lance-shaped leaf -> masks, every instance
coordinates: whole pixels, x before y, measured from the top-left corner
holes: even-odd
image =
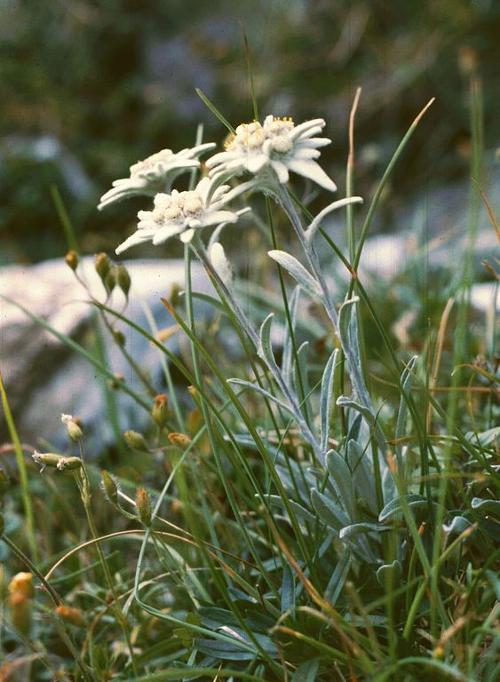
[[[290,297],[289,302],[290,320],[291,330],[287,324],[283,346],[282,371],[284,380],[288,386],[291,386],[292,379],[293,357],[293,338],[292,334],[295,330],[297,318],[298,305],[300,297],[300,287],[296,285]]]
[[[335,210],[354,203],[363,203],[363,198],[358,196],[351,197],[347,197],[336,201],[330,204],[319,213],[309,225],[305,233],[306,238],[309,242],[313,239],[325,217]]]
[[[490,514],[496,517],[500,518],[500,501],[491,499],[483,499],[475,497],[471,500],[471,507],[475,510],[485,514]]]
[[[322,294],[321,288],[319,284],[316,280],[296,258],[284,251],[278,250],[272,250],[268,252],[269,256],[289,273],[304,290],[312,296],[321,298]]]
[[[400,498],[399,497],[391,500],[382,510],[379,515],[378,520],[382,522],[399,515],[402,514],[402,510]],[[429,503],[427,499],[417,494],[408,494],[406,497],[406,501],[409,507],[416,508],[427,507]]]
[[[314,508],[321,520],[328,526],[338,532],[350,523],[349,519],[343,510],[325,495],[321,493],[316,489],[313,489],[311,493],[311,499]]]
[[[357,304],[359,301],[359,297],[354,297],[344,302],[339,311],[339,335],[342,343],[342,347],[348,363],[349,374],[357,400],[361,403],[374,414],[375,412],[364,380],[359,343],[357,316]]]
[[[242,379],[236,378],[231,378],[226,381],[233,385],[238,385],[258,393],[264,396],[269,400],[288,412],[293,414],[293,412],[289,406],[284,402],[275,396],[265,389],[251,382]]]
[[[372,513],[376,513],[378,509],[377,499],[375,489],[373,472],[369,458],[369,456],[357,442],[351,439],[347,445],[347,462],[353,477],[356,497],[361,500]]]
[[[401,387],[402,391],[396,425],[395,432],[395,437],[396,443],[395,450],[401,475],[403,477],[402,445],[397,442],[401,439],[404,438],[406,430],[406,423],[408,410],[407,403],[407,397],[405,400],[405,393],[408,397],[411,388],[413,377],[413,370],[419,356],[413,356],[405,368],[401,376]]]
[[[329,359],[325,367],[322,378],[320,397],[320,417],[321,439],[321,449],[326,452],[328,445],[330,417],[333,397],[333,388],[335,372],[339,349],[335,349]]]
[[[326,455],[326,463],[328,471],[335,483],[344,508],[352,519],[354,515],[355,507],[355,501],[353,493],[353,484],[351,472],[344,459],[339,453],[334,450],[330,450]]]

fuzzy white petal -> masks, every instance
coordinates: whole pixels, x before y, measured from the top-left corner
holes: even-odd
[[[307,178],[318,184],[329,191],[336,191],[337,188],[335,184],[315,161],[309,160],[292,160],[287,161],[288,169]]]

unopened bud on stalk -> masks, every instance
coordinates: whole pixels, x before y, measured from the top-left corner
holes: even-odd
[[[82,464],[82,460],[78,457],[68,457],[53,453],[40,453],[35,451],[32,456],[34,461],[41,466],[41,472],[43,472],[46,467],[54,468],[60,471],[69,470],[76,470],[81,468]]]
[[[102,484],[104,491],[110,502],[116,505],[120,504],[119,503],[118,498],[118,487],[114,479],[106,469],[101,471],[102,480]]]
[[[31,601],[33,594],[33,577],[31,573],[23,572],[15,575],[11,580],[8,586],[9,597],[8,602],[10,609],[12,623],[17,630],[26,635],[30,629],[31,619]]]
[[[117,268],[113,265],[110,269],[103,281],[106,288],[110,293],[114,289],[117,284]]]
[[[144,452],[149,452],[149,448],[143,435],[137,431],[131,430],[127,430],[123,435],[125,440],[127,444],[130,448]]]
[[[151,413],[154,420],[158,426],[163,427],[167,421],[168,413],[168,397],[164,394],[158,394],[154,399],[154,404]]]
[[[111,262],[107,254],[102,252],[95,255],[95,269],[97,273],[103,282],[104,283],[109,272],[111,267]]]
[[[113,330],[113,337],[116,342],[119,346],[123,348],[125,345],[126,340],[125,336],[123,332],[119,330],[115,330],[114,332]]]
[[[152,514],[151,503],[149,495],[145,488],[139,488],[136,493],[136,506],[141,522],[146,526],[150,526],[152,518]]]
[[[77,268],[79,263],[79,258],[77,252],[74,250],[69,250],[66,255],[65,257],[65,261],[72,271],[76,271]]]
[[[191,442],[191,440],[189,436],[185,434],[176,432],[172,432],[168,434],[168,438],[171,443],[183,449],[187,447]]]
[[[33,577],[32,573],[28,572],[21,572],[14,575],[9,584],[8,590],[10,594],[18,593],[27,598],[31,598],[33,595]]]
[[[77,608],[65,605],[58,605],[55,610],[58,616],[64,620],[74,625],[81,627],[85,627],[85,621],[81,610]]]
[[[127,297],[130,289],[131,283],[131,279],[127,269],[124,264],[119,264],[116,269],[116,281],[126,297]]]
[[[80,423],[79,419],[67,414],[61,414],[61,422],[65,424],[67,429],[67,433],[72,441],[77,442],[83,437],[83,432]]]

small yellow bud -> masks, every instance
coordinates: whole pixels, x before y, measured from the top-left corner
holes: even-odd
[[[76,470],[81,468],[82,464],[82,460],[78,457],[61,457],[57,465],[57,470],[61,471],[68,470]]]
[[[106,276],[103,280],[103,282],[107,290],[110,292],[114,289],[117,283],[117,271],[116,266],[113,265],[108,272]]]
[[[104,282],[110,270],[111,266],[111,262],[109,258],[106,253],[102,252],[95,255],[95,269],[100,278]]]
[[[172,432],[167,435],[169,440],[172,444],[184,449],[192,442],[189,436],[185,434],[176,432]]]
[[[145,526],[149,526],[151,524],[152,516],[151,501],[148,492],[143,488],[139,488],[136,493],[136,507],[141,521]]]
[[[143,435],[137,431],[131,430],[127,430],[123,435],[125,440],[127,444],[130,448],[144,452],[149,452],[149,448]]]
[[[151,413],[154,420],[160,427],[164,426],[167,420],[168,416],[168,397],[164,394],[160,394],[154,397],[154,404]]]
[[[26,598],[31,598],[33,595],[33,577],[32,573],[28,572],[20,572],[15,575],[11,580],[8,587],[9,594],[13,594],[17,593],[21,595]]]
[[[72,441],[77,442],[83,437],[83,432],[81,427],[81,423],[79,419],[72,416],[73,415],[61,414],[61,420],[66,426],[68,435]]]
[[[119,264],[116,269],[116,278],[118,285],[122,290],[125,296],[127,297],[130,289],[131,283],[131,279],[127,269],[124,264]]]
[[[55,610],[58,616],[64,620],[72,624],[83,628],[86,624],[81,610],[77,608],[65,605],[57,606]]]
[[[41,472],[43,472],[46,467],[55,468],[60,471],[69,470],[76,470],[82,467],[82,460],[78,457],[68,457],[53,453],[40,453],[35,451],[32,456],[33,460],[41,466]]]
[[[69,266],[71,270],[76,271],[77,268],[79,263],[79,258],[77,253],[75,250],[71,250],[69,251],[68,251],[65,257],[65,261],[68,266]]]
[[[101,472],[103,488],[108,499],[114,504],[118,504],[118,487],[114,479],[107,470],[102,470]]]

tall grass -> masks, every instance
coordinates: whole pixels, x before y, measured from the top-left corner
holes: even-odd
[[[246,196],[266,234],[277,269],[265,271],[282,300],[273,306],[260,296],[243,308],[238,288],[219,274],[200,236],[185,246],[183,306],[164,298],[165,311],[189,341],[191,357],[179,357],[162,341],[151,315],[148,329],[142,328],[107,296],[99,301],[87,290],[99,327],[127,353],[118,329],[140,335],[157,349],[170,395],[168,412],[138,365],[131,365],[145,384],[141,392],[112,376],[103,354],[84,348],[29,312],[30,316],[84,357],[120,391],[124,391],[152,416],[145,434],[128,434],[118,457],[109,456],[104,473],[87,456],[79,473],[64,472],[64,463],[33,484],[34,473],[29,479],[2,383],[2,396],[19,467],[20,485],[4,492],[6,559],[5,584],[18,569],[33,573],[41,589],[35,594],[21,593],[12,579],[4,599],[1,644],[5,657],[1,670],[8,680],[19,668],[22,679],[247,680],[329,681],[334,680],[497,680],[500,673],[498,626],[499,509],[495,414],[493,357],[485,358],[486,393],[453,369],[471,358],[474,339],[467,333],[468,303],[461,304],[454,333],[450,331],[451,304],[445,305],[439,329],[428,329],[421,345],[428,348],[431,362],[398,348],[385,320],[385,302],[361,280],[358,270],[369,231],[386,187],[431,102],[412,121],[365,210],[350,204],[346,208],[347,255],[286,186],[277,186],[263,202]],[[478,203],[473,190],[466,267],[458,289],[471,287]],[[473,87],[474,177],[479,182],[482,137],[478,93]],[[218,297],[195,292],[191,272],[194,258],[204,265]],[[354,123],[359,91],[351,115],[347,196],[351,198],[355,182]],[[31,510],[32,498],[53,497],[51,518],[41,527]],[[331,268],[344,269],[349,276],[341,296],[330,285]],[[216,321],[209,327],[195,317],[195,302],[201,297]],[[383,368],[390,391],[379,393],[373,375]],[[231,330],[240,347],[229,354],[224,340]],[[77,506],[73,476],[84,504],[87,526]],[[55,199],[71,240],[71,226],[57,194]],[[231,131],[224,117],[201,92],[202,100]],[[313,300],[315,321],[309,325],[305,299]],[[473,422],[461,408],[466,396],[474,408]],[[281,326],[282,346],[277,348],[272,328]],[[29,531],[24,539],[18,524],[25,514]],[[20,549],[24,543],[31,547],[30,560]],[[452,338],[453,356],[443,350]],[[440,396],[445,381],[449,399]],[[279,249],[282,243],[298,257]],[[16,504],[19,491],[25,509]],[[173,368],[183,380],[173,381]]]

